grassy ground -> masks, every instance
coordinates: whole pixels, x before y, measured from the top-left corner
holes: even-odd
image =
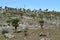
[[[37,30],[33,29],[35,30],[28,30],[27,34],[28,34],[25,38],[24,33],[23,31],[19,33],[13,33],[15,36],[15,38],[9,39],[7,40],[40,40],[42,37],[39,36],[41,32],[42,32],[47,35],[46,37],[51,39],[52,40],[60,40],[60,29],[35,29]],[[5,40],[4,36],[1,34],[0,35],[0,40]]]

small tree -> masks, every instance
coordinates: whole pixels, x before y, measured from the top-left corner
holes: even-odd
[[[36,14],[31,14],[30,16],[34,18],[35,20]]]
[[[45,20],[40,20],[39,23],[41,27],[41,29],[43,29],[44,21]]]
[[[19,27],[18,21],[19,23],[19,19],[17,17],[16,19],[12,19],[12,26],[15,27],[15,33],[17,30],[18,25]]]
[[[21,11],[20,14],[21,18],[23,18],[22,15],[23,17],[23,13]]]
[[[5,22],[7,22],[8,26],[10,26],[11,20],[9,19]]]

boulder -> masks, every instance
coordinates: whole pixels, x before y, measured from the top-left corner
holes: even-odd
[[[52,39],[48,38],[44,37],[46,38],[41,38],[41,40],[50,40]]]
[[[10,38],[8,39],[13,38],[16,37],[10,33],[5,33],[4,36],[6,38]]]
[[[42,32],[38,35],[41,37],[47,37],[51,34],[48,32]]]
[[[40,35],[40,37],[46,37],[47,35],[45,33],[41,32]]]

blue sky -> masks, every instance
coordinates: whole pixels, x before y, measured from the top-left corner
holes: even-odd
[[[23,8],[23,7],[31,9],[39,9],[40,8],[44,10],[45,9],[53,10],[60,11],[60,0],[0,0],[0,6],[5,6],[18,8]],[[25,5],[25,6],[24,7],[24,5]]]

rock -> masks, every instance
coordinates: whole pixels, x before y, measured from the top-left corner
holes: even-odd
[[[47,37],[51,34],[48,32],[42,32],[38,35],[41,37]]]
[[[4,36],[6,38],[10,38],[8,39],[13,38],[15,37],[15,36],[9,33],[5,33]]]
[[[44,37],[46,38],[41,38],[41,40],[50,40],[50,38],[48,38]]]
[[[19,31],[21,28],[21,30],[26,28],[26,25],[24,24],[19,24],[20,27],[18,27]]]
[[[45,33],[41,32],[40,35],[40,37],[46,37],[47,35]]]

